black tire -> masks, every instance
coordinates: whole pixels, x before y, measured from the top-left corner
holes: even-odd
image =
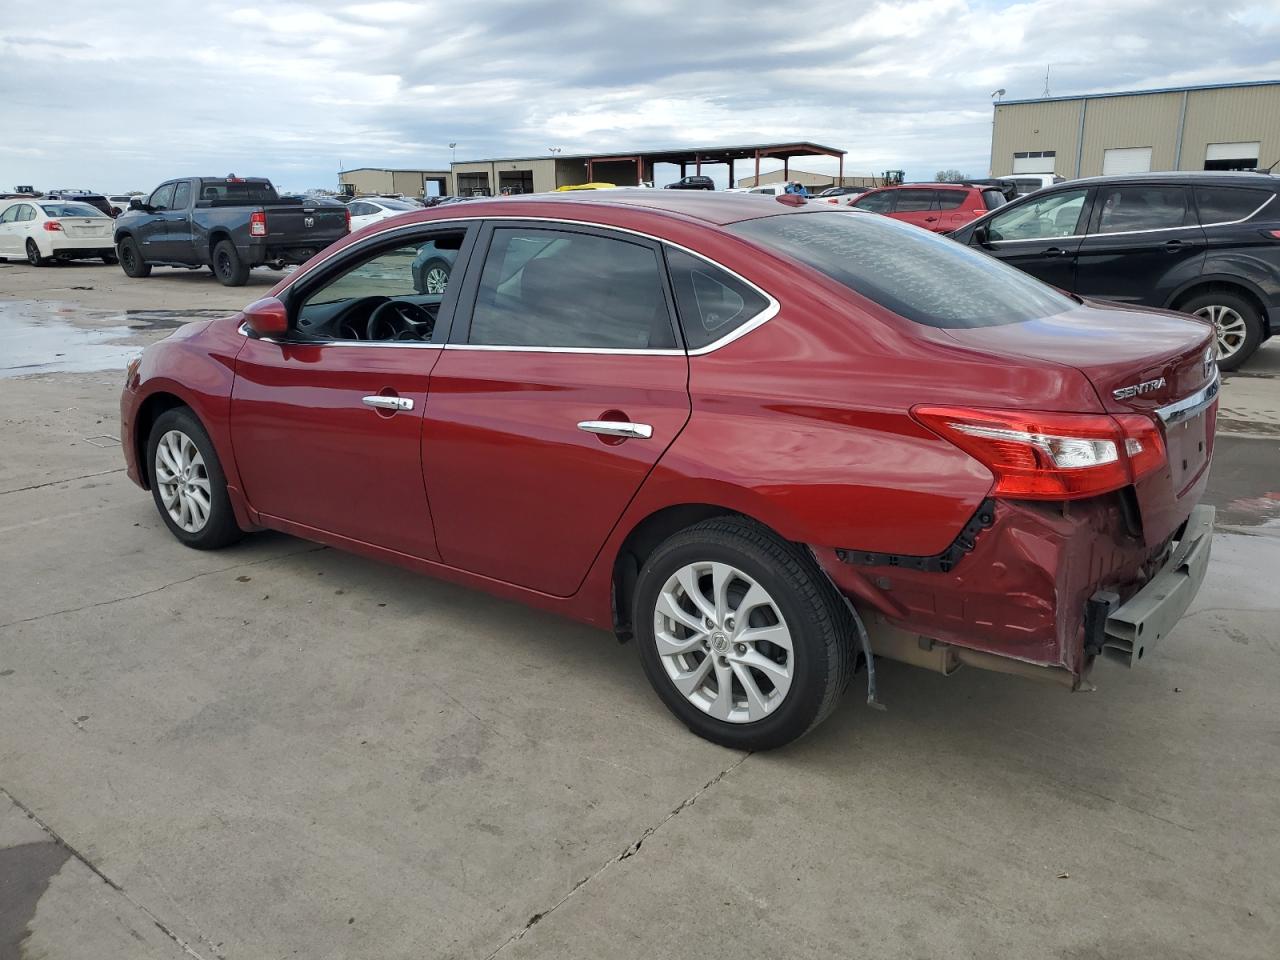
[[[147,443],[147,474],[154,502],[163,521],[176,538],[189,547],[204,550],[218,549],[234,543],[244,537],[244,532],[239,528],[227,493],[225,477],[212,442],[199,420],[189,408],[179,407],[164,411],[151,427]],[[193,442],[203,460],[205,476],[208,480],[210,508],[206,521],[201,529],[192,533],[178,525],[164,504],[157,474],[157,452],[162,438],[171,431],[179,431]]]
[[[222,240],[215,245],[212,252],[212,267],[214,275],[220,283],[226,286],[243,286],[247,281],[250,271],[250,267],[242,261],[234,245],[228,240]]]
[[[744,517],[722,517],[701,522],[668,538],[647,557],[636,583],[632,621],[643,667],[652,686],[669,709],[694,733],[717,744],[736,749],[765,750],[782,746],[798,739],[831,714],[854,673],[853,623],[830,581],[803,549],[783,540],[764,527]],[[740,723],[717,719],[691,702],[674,686],[656,646],[654,622],[657,600],[669,578],[686,565],[711,561],[728,562],[768,591],[792,636],[792,683],[782,702],[760,720]]]
[[[144,261],[135,241],[132,237],[127,236],[118,241],[116,255],[125,275],[131,278],[144,278],[151,275],[152,266]]]
[[[52,258],[43,256],[40,252],[38,247],[33,239],[28,238],[25,247],[28,261],[32,266],[41,267],[49,266],[54,262]]]
[[[115,265],[119,262],[117,256],[113,254],[104,254],[101,258],[104,264],[109,265]]]
[[[1209,315],[1216,308],[1224,308],[1235,313],[1244,322],[1244,337],[1240,345],[1230,357],[1218,357],[1218,368],[1225,372],[1234,371],[1244,364],[1260,346],[1263,338],[1263,320],[1257,308],[1247,297],[1227,290],[1211,290],[1185,301],[1177,308],[1186,313],[1195,314],[1202,311]],[[1213,320],[1207,314],[1201,318]]]
[[[429,293],[427,279],[433,270],[442,270],[444,274],[444,281],[446,285],[451,274],[451,266],[449,262],[441,258],[435,258],[423,264],[420,273],[422,289],[418,292],[425,294]]]

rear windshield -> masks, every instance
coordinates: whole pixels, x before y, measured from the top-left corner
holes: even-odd
[[[275,189],[269,182],[262,181],[254,182],[228,182],[220,180],[202,180],[199,201],[225,205],[270,203],[278,199]]]
[[[377,204],[387,209],[410,211],[421,209],[418,205],[409,202],[396,199],[380,199],[374,200]]]
[[[833,211],[773,216],[741,222],[727,229],[772,251],[784,254],[822,273],[863,296],[908,319],[933,327],[958,328],[992,326],[1041,318],[1063,312],[1075,304],[1065,295],[996,259],[937,234],[891,219],[858,212]]]
[[[106,217],[104,213],[98,209],[85,203],[73,202],[54,204],[41,204],[41,208],[48,217]]]

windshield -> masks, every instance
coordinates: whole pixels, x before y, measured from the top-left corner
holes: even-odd
[[[1021,271],[942,236],[887,218],[865,213],[834,211],[772,216],[733,224],[729,230],[770,250],[789,256],[894,312],[915,322],[942,328],[980,327],[1031,320],[1063,312],[1074,305],[1069,298]]]
[[[71,202],[54,204],[40,204],[47,217],[106,217],[104,213],[96,208],[84,203]]]

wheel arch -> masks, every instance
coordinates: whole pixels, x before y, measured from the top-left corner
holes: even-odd
[[[1270,333],[1269,315],[1262,292],[1250,281],[1242,277],[1227,275],[1203,275],[1184,285],[1165,303],[1168,309],[1179,310],[1181,305],[1202,294],[1217,291],[1232,293],[1242,296],[1256,309],[1264,327],[1264,335]]]
[[[231,242],[234,247],[234,241],[230,230],[225,227],[216,227],[209,233],[206,251],[209,258],[209,263],[212,263],[212,258],[214,249],[218,244],[224,240]]]
[[[199,420],[199,414],[186,399],[164,389],[158,389],[147,396],[139,405],[134,419],[132,440],[138,468],[138,473],[144,487],[150,490],[150,464],[147,457],[147,445],[153,425],[163,413],[179,407],[189,409]]]

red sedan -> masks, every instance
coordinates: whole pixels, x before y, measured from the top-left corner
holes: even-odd
[[[1218,387],[1210,326],[1185,316],[1084,303],[957,243],[890,220],[801,201],[655,190],[577,197],[504,199],[426,210],[385,221],[336,243],[235,317],[187,324],[131,365],[121,404],[128,475],[152,492],[161,516],[179,541],[196,548],[224,547],[253,529],[272,528],[528,602],[633,638],[658,696],[697,734],[736,748],[768,748],[789,742],[828,716],[860,663],[874,695],[875,654],[948,672],[963,662],[1080,687],[1102,652],[1136,665],[1179,618],[1199,587],[1209,555],[1212,508],[1197,505],[1208,479]],[[451,251],[453,267],[443,293],[417,289],[413,264],[426,251]]]

